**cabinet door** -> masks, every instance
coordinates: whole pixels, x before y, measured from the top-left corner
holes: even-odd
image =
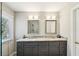
[[[24,46],[24,50],[23,48],[24,52],[23,53],[24,55],[25,56],[32,56],[32,46]]]
[[[23,56],[23,42],[17,42],[17,56]]]
[[[23,42],[24,48],[23,47],[23,52],[24,56],[32,56],[32,46],[33,48],[32,42]]]
[[[67,42],[65,41],[61,41],[60,44],[60,56],[67,56]]]
[[[39,56],[48,56],[48,42],[41,42],[43,41],[39,42]]]
[[[33,56],[38,56],[39,55],[38,52],[39,54],[38,47],[38,42],[33,42],[33,48],[32,46]]]
[[[59,56],[59,42],[57,41],[52,41],[54,42],[49,42],[49,56]]]

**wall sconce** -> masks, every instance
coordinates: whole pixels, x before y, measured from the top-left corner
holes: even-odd
[[[32,16],[32,15],[28,17],[28,19],[33,20],[38,20],[38,16]]]
[[[46,16],[46,19],[49,20],[56,20],[56,16]]]
[[[34,16],[34,19],[37,20],[38,20],[38,16]]]
[[[46,16],[46,19],[51,19],[51,16]]]
[[[56,16],[54,16],[50,17],[54,20],[56,20]]]
[[[29,20],[33,19],[33,17],[31,14],[29,17],[28,15],[28,19],[31,19]]]

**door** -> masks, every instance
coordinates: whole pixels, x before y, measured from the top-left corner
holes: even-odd
[[[75,43],[74,47],[75,45],[75,55],[78,56],[79,56],[79,8],[75,9],[75,16],[74,14],[75,18],[75,25],[74,23],[75,27],[74,26],[75,30],[75,32],[74,30],[75,34],[75,38],[74,39]]]

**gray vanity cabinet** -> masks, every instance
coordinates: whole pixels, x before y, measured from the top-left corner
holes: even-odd
[[[59,56],[60,52],[59,54],[59,47],[60,49],[59,42],[57,41],[53,41],[55,42],[50,42],[49,45],[49,56]]]
[[[20,56],[66,56],[67,54],[67,41],[26,41],[24,42],[17,42],[17,55]]]
[[[41,42],[40,40],[39,45],[39,56],[48,56],[48,42],[43,41]]]

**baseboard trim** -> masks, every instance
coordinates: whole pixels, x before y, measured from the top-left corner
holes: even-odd
[[[16,55],[16,51],[11,54],[8,56],[15,56]]]

